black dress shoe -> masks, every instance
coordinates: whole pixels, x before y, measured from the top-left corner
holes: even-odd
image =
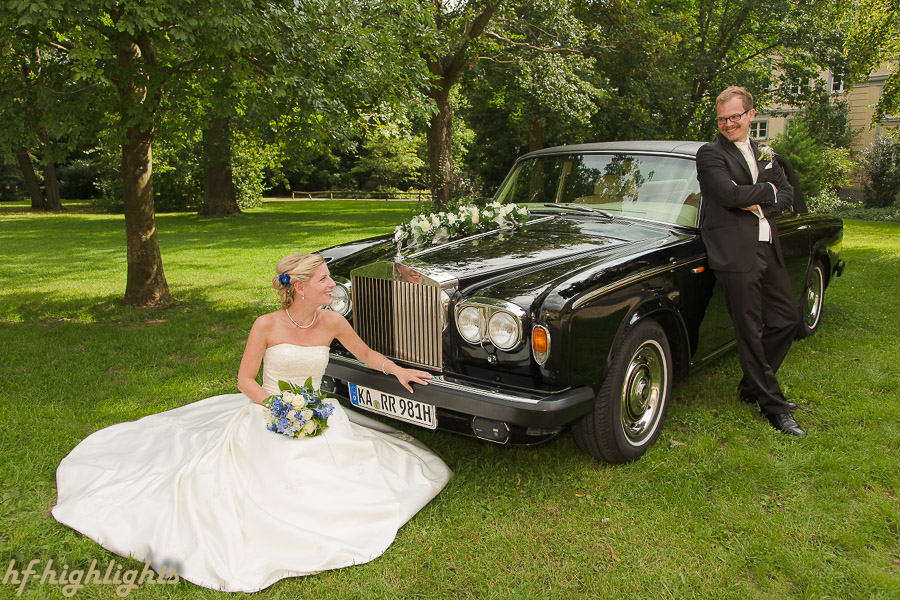
[[[766,416],[772,426],[779,431],[785,434],[803,437],[807,435],[790,413],[778,414],[768,413]]]

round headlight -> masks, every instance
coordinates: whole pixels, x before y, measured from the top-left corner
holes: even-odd
[[[351,304],[349,290],[344,285],[337,283],[332,291],[332,300],[330,306],[332,310],[344,316],[345,316],[350,312]]]
[[[457,327],[462,337],[469,343],[478,343],[484,338],[484,324],[482,312],[480,308],[470,306],[462,309],[457,315]]]
[[[508,350],[514,347],[518,344],[520,337],[520,325],[518,320],[512,315],[504,311],[497,311],[490,317],[488,325],[488,335],[493,345],[502,350]]]

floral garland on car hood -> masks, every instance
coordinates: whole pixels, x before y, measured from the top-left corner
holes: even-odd
[[[514,229],[528,220],[529,214],[526,207],[514,204],[502,204],[498,202],[493,202],[481,208],[473,205],[462,206],[455,212],[441,212],[415,216],[410,221],[395,228],[394,242],[398,244],[406,240],[409,247],[440,244],[459,237],[499,229]]]

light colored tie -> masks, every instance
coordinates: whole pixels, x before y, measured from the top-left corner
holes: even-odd
[[[738,142],[737,145],[744,157],[752,176],[753,183],[756,183],[759,175],[758,166],[755,156],[754,156],[750,142],[746,141],[747,142]]]
[[[759,175],[758,165],[749,140],[745,142],[736,142],[737,146],[743,155],[751,173],[753,182],[756,183]],[[765,218],[761,215],[757,215],[759,219],[759,229],[758,240],[767,242],[771,241],[771,229]]]

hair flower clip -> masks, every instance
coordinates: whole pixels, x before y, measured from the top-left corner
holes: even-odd
[[[288,274],[282,274],[278,277],[280,284],[286,287],[290,284],[291,280],[291,276]]]

